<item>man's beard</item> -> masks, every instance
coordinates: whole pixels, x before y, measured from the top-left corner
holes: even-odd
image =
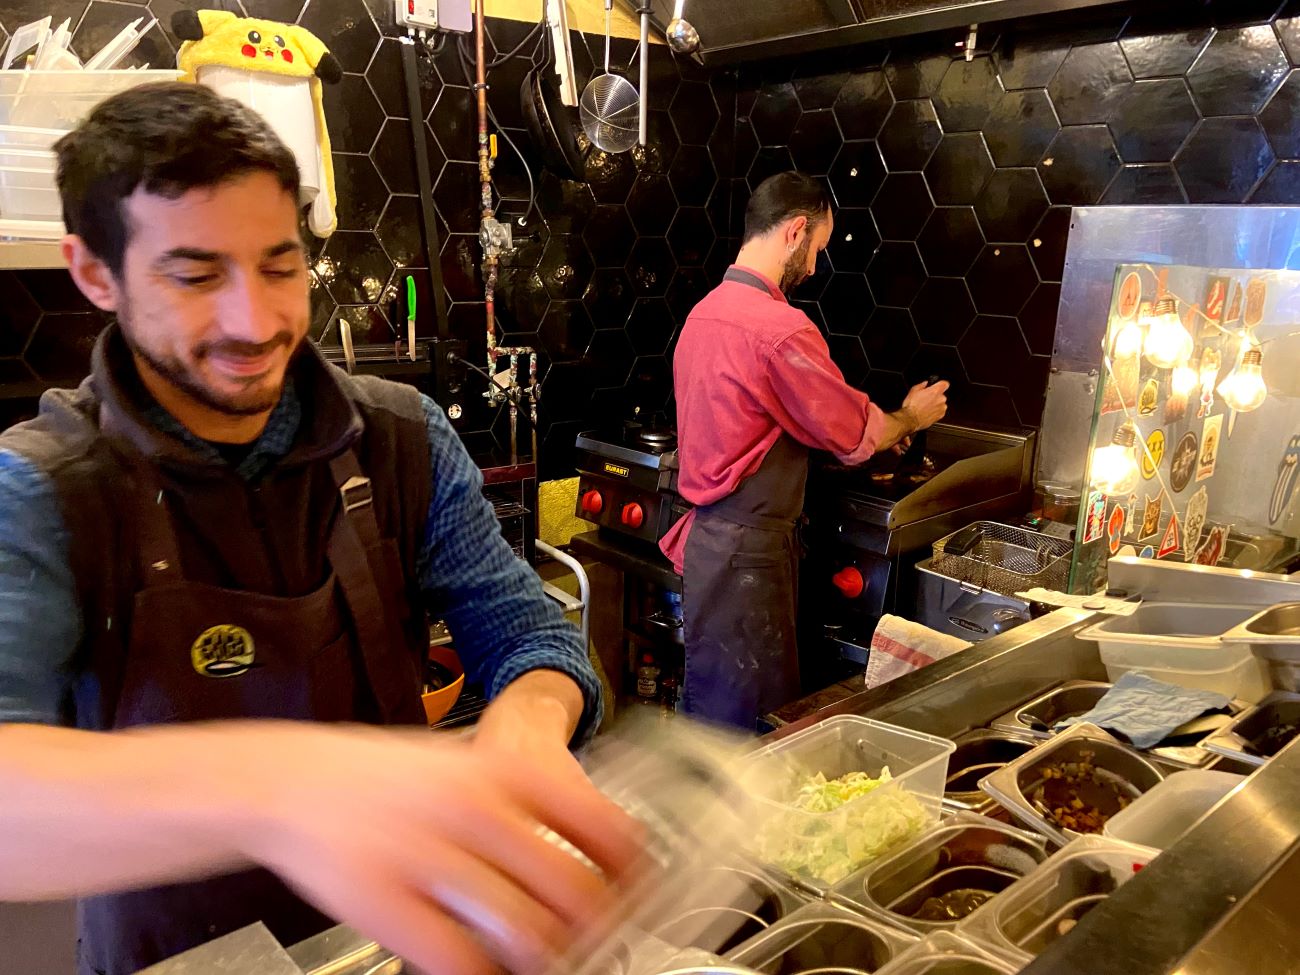
[[[811,241],[807,236],[797,248],[788,258],[783,268],[779,287],[784,294],[789,295],[810,276],[807,271],[807,259]]]
[[[268,389],[257,388],[257,384],[263,382],[263,376],[249,377],[246,381],[247,389],[232,395],[221,394],[205,384],[200,377],[177,358],[159,356],[135,341],[132,334],[130,303],[125,301],[117,314],[122,334],[130,350],[163,379],[179,389],[192,400],[211,410],[230,416],[254,416],[269,412],[279,401],[283,392],[283,381]],[[294,340],[291,332],[283,331],[266,343],[248,343],[231,340],[214,343],[202,343],[194,349],[194,360],[199,361],[215,353],[251,357],[265,354],[282,345],[291,347]]]

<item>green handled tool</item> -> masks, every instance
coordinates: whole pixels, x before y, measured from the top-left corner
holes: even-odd
[[[409,275],[406,278],[406,298],[408,356],[413,363],[416,359],[416,318],[417,298],[415,281],[413,276]]]

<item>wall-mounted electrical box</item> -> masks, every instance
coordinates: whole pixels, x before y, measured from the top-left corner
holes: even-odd
[[[414,30],[442,30],[468,32],[473,29],[473,17],[471,0],[394,0],[396,17],[398,24]]]

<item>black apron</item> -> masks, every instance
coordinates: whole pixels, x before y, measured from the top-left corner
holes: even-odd
[[[327,550],[331,572],[319,589],[297,598],[284,598],[190,582],[181,573],[180,547],[157,475],[146,463],[133,465],[128,518],[133,514],[146,585],[135,597],[127,664],[112,724],[115,729],[180,722],[243,718],[419,723],[424,720],[416,663],[404,646],[395,594],[403,592],[396,542],[381,537],[368,482],[351,450],[329,461],[341,498]],[[292,945],[336,923],[305,903],[268,870],[255,869],[196,882],[88,898],[79,903],[79,974],[126,975],[259,920],[284,944]],[[235,628],[252,638],[252,662],[242,654],[249,646]]]
[[[754,731],[760,716],[800,696],[796,617],[799,554],[795,530],[802,513],[808,470],[808,449],[783,432],[757,470],[730,495],[710,505],[697,507],[685,548],[683,562],[683,611],[686,648],[682,711],[708,721]],[[771,293],[755,275],[733,267],[723,278]]]

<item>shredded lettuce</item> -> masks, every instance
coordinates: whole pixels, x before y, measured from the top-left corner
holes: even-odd
[[[764,824],[757,835],[757,853],[762,859],[792,873],[807,876],[832,886],[858,868],[920,833],[930,822],[925,808],[915,796],[897,787],[885,788],[893,779],[887,767],[877,779],[858,771],[829,781],[821,772],[809,778],[786,804],[790,811],[777,813]],[[850,805],[857,799],[876,792],[871,801]],[[821,815],[846,807],[839,815]]]

